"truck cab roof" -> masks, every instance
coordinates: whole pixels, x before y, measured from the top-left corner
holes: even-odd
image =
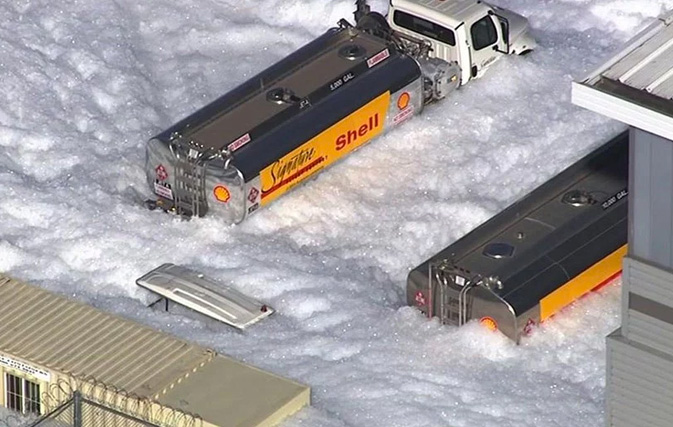
[[[455,28],[464,23],[475,21],[487,14],[491,7],[486,3],[476,0],[390,0],[392,8],[404,10],[420,17],[424,17],[436,22]]]

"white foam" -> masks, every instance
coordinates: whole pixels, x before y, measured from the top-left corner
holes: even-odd
[[[473,323],[463,328],[443,327],[405,305],[404,288],[408,271],[621,130],[623,126],[570,104],[570,81],[593,68],[665,7],[673,9],[673,0],[583,0],[579,1],[503,0],[498,3],[529,16],[540,48],[527,57],[503,59],[485,76],[344,160],[237,227],[225,227],[214,217],[185,222],[141,207],[133,187],[145,193],[143,141],[270,65],[344,17],[352,21],[352,0],[260,0],[254,3],[156,0],[105,2],[88,0],[74,3],[51,2],[0,5],[4,105],[0,107],[0,270],[108,309],[307,384],[313,387],[313,407],[288,420],[291,426],[588,426],[603,425],[604,336],[619,325],[618,284],[584,299],[535,330],[519,347]],[[269,303],[279,312],[242,335],[198,317],[143,309],[148,295],[136,288],[134,279],[164,262],[186,264]],[[386,8],[387,0],[371,2],[375,9]]]

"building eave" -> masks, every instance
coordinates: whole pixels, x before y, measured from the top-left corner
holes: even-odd
[[[572,82],[572,103],[577,105],[632,126],[668,139],[673,141],[673,118],[669,115],[653,110],[652,105],[637,104],[620,96],[583,83]]]

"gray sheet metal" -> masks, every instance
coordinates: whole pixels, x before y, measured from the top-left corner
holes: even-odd
[[[638,426],[669,427],[673,418],[673,392],[669,386],[673,381],[673,359],[670,355],[629,339],[619,329],[608,336],[607,341],[606,409],[606,425],[613,427],[631,427]]]
[[[603,73],[604,77],[621,82],[629,86],[669,100],[673,98],[673,25],[668,24],[658,33],[627,54]]]
[[[669,269],[673,269],[673,207],[670,196],[673,192],[673,143],[665,138],[637,129],[632,129],[632,173],[630,185],[633,193],[633,201],[629,223],[632,231],[630,243],[630,252],[633,256],[651,261]]]
[[[274,310],[270,307],[228,286],[216,282],[193,270],[170,263],[166,263],[156,268],[136,280],[136,284],[158,294],[163,297],[192,309],[207,316],[239,329],[244,329],[250,325],[272,314]]]
[[[643,259],[637,259],[627,255],[624,259],[622,303],[622,334],[630,339],[673,355],[673,286],[673,272]]]

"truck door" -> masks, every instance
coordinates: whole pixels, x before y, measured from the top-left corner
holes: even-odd
[[[455,31],[450,28],[430,21],[401,10],[396,9],[392,11],[392,27],[397,30],[410,36],[424,39],[431,43],[433,50],[430,55],[444,60],[449,62],[458,60]]]
[[[489,14],[478,20],[471,25],[469,29],[469,35],[472,48],[471,63],[471,75],[473,78],[482,76],[484,72],[501,54],[497,50],[502,43],[502,30],[499,24],[494,19],[494,17]]]

